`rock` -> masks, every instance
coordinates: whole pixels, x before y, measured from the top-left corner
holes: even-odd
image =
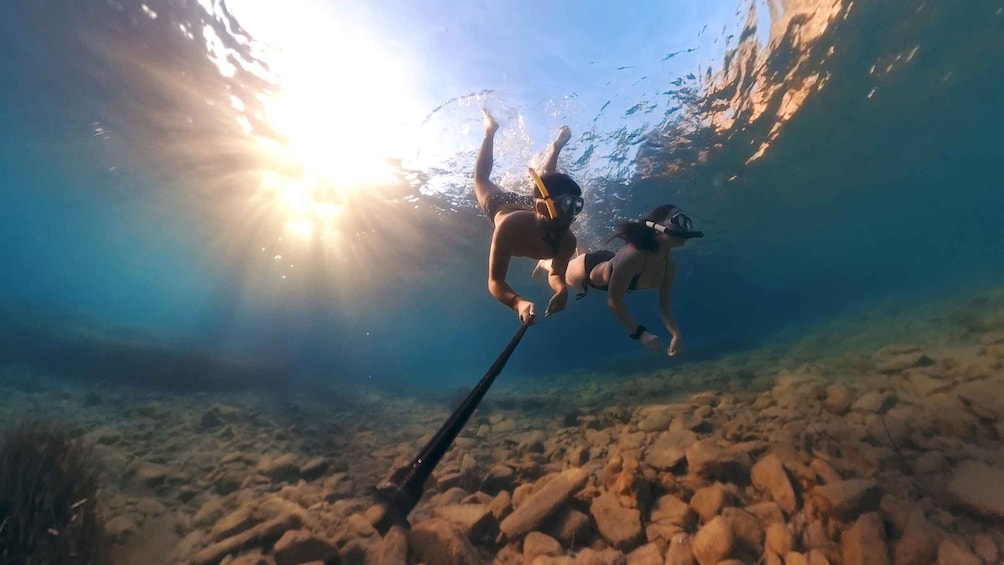
[[[790,479],[781,462],[775,455],[770,454],[761,458],[753,467],[751,471],[751,479],[754,486],[770,495],[771,499],[784,511],[788,513],[794,512],[797,507],[796,495]]]
[[[118,443],[122,440],[122,435],[120,431],[112,428],[102,428],[90,433],[86,434],[85,439],[89,442],[95,443],[99,445],[108,446],[114,445]]]
[[[668,521],[649,521],[643,525],[645,539],[649,542],[654,542],[665,546],[676,535],[685,532],[683,528]]]
[[[724,507],[729,506],[734,506],[736,501],[734,495],[720,482],[716,482],[711,486],[700,489],[693,495],[690,502],[690,506],[702,519],[706,523],[719,514]]]
[[[476,504],[452,504],[438,507],[433,510],[434,516],[451,522],[459,526],[462,530],[474,544],[488,543],[494,540],[498,532],[498,522],[492,513],[490,505]]]
[[[884,527],[877,513],[868,513],[862,515],[853,525],[841,534],[841,547],[844,565],[889,565],[888,551],[885,544]]]
[[[979,417],[992,420],[999,420],[1004,419],[1004,383],[998,381],[980,380],[965,383],[959,386],[955,391],[959,398]]]
[[[652,445],[647,448],[645,455],[645,462],[658,470],[667,470],[675,467],[686,458],[686,449],[698,440],[698,435],[689,430],[676,430],[662,433]]]
[[[635,508],[624,508],[618,501],[617,496],[609,492],[605,492],[599,496],[593,499],[590,508],[590,512],[603,539],[612,546],[622,551],[628,551],[638,546],[643,538],[643,534],[639,511]]]
[[[591,528],[591,522],[589,516],[582,512],[566,507],[544,523],[541,531],[556,539],[564,545],[569,547],[578,542],[589,537]]]
[[[928,474],[939,473],[946,470],[947,462],[943,454],[937,451],[927,451],[917,458],[914,467],[915,472],[921,474]]]
[[[350,498],[354,495],[355,484],[349,477],[347,473],[339,472],[325,478],[322,484],[322,488],[325,492],[324,496],[326,501],[333,502],[343,499]]]
[[[881,490],[877,481],[873,479],[853,479],[816,487],[812,490],[822,510],[829,515],[846,522],[852,520],[862,513],[877,509],[881,498]]]
[[[574,561],[574,565],[625,565],[626,561],[624,555],[620,552],[614,549],[608,548],[602,550],[598,550],[590,548],[586,548],[578,553]]]
[[[725,508],[722,513],[722,517],[726,519],[729,529],[733,531],[736,541],[732,556],[750,560],[755,560],[762,555],[765,533],[756,516],[740,508]]]
[[[462,484],[466,488],[473,490],[477,489],[478,481],[481,472],[481,468],[476,459],[469,453],[465,453],[462,458],[459,471],[463,478]]]
[[[911,346],[896,346],[898,347],[889,351],[889,347],[883,349],[876,353],[876,366],[879,371],[888,374],[897,373],[913,367],[918,367],[929,366],[933,364],[932,360],[918,348]]]
[[[296,565],[311,561],[317,561],[326,562],[335,560],[338,556],[338,548],[332,543],[315,535],[308,530],[292,530],[284,533],[280,539],[274,544],[272,554],[276,561],[276,565]]]
[[[584,445],[578,445],[571,448],[567,453],[565,460],[568,466],[579,467],[585,465],[589,460],[589,449]]]
[[[626,565],[664,565],[664,558],[659,548],[658,544],[650,543],[640,547],[633,551],[627,556]]]
[[[917,508],[917,505],[890,494],[887,494],[881,497],[880,508],[885,517],[894,527],[898,532],[905,532],[909,523],[909,519]]]
[[[482,561],[475,547],[459,527],[445,520],[432,518],[418,523],[407,534],[409,548],[415,556],[417,561],[433,564],[452,565],[480,565]]]
[[[957,544],[949,539],[944,539],[939,546],[937,565],[982,565],[981,559],[967,549]]]
[[[200,420],[200,426],[202,430],[206,430],[222,426],[226,423],[231,423],[237,420],[238,412],[236,408],[228,405],[218,404],[204,412]]]
[[[408,551],[407,538],[407,531],[402,526],[396,525],[391,527],[381,541],[376,553],[376,558],[375,562],[381,565],[407,565],[407,555]]]
[[[207,430],[223,426],[225,422],[220,417],[214,410],[209,410],[204,413],[200,419],[200,430]]]
[[[692,546],[692,535],[681,533],[673,536],[665,557],[665,565],[694,565],[695,561]]]
[[[709,480],[717,480],[728,483],[747,484],[749,480],[750,460],[749,455],[743,452],[734,452],[718,447],[714,440],[701,440],[690,445],[686,451],[686,455],[689,472]]]
[[[214,497],[206,501],[193,517],[193,525],[197,527],[205,527],[215,522],[224,515],[226,509],[222,501],[219,497]]]
[[[711,428],[706,421],[704,417],[696,413],[686,413],[674,418],[669,428],[670,431],[679,431],[688,430],[698,432],[709,432]]]
[[[983,463],[971,460],[962,462],[953,474],[947,488],[950,495],[957,503],[974,512],[988,516],[998,518],[1004,517],[1004,469],[989,466]]]
[[[765,524],[778,523],[776,522],[784,523],[785,519],[784,515],[778,505],[774,502],[764,502],[747,506],[745,509],[758,517],[759,520]]]
[[[846,413],[850,408],[854,401],[854,394],[852,390],[846,386],[838,383],[828,387],[826,391],[826,397],[823,403],[825,408],[832,413],[839,415]]]
[[[489,494],[494,495],[504,490],[511,490],[515,484],[515,471],[507,465],[497,464],[490,468],[487,473],[480,488],[480,490]]]
[[[514,540],[539,527],[547,518],[551,516],[562,506],[579,490],[584,486],[588,478],[588,472],[581,468],[572,468],[561,473],[538,489],[529,494],[500,525],[500,530],[509,540]]]
[[[908,373],[908,380],[913,391],[918,397],[922,398],[938,392],[943,392],[950,389],[953,385],[951,381],[940,379],[936,379],[920,371],[915,370]]]
[[[490,506],[493,516],[495,516],[496,520],[500,521],[512,512],[512,497],[508,491],[500,491],[492,500],[489,506]]]
[[[642,417],[638,424],[638,429],[644,432],[660,432],[668,429],[673,418],[672,414],[666,406],[656,406],[645,409],[642,413]]]
[[[185,503],[189,502],[202,492],[201,490],[189,485],[182,485],[177,492],[176,497],[180,502]]]
[[[256,551],[238,556],[232,560],[221,562],[227,565],[274,565],[275,563],[271,557],[266,557],[258,549]]]
[[[245,506],[237,509],[215,523],[210,533],[210,539],[216,541],[236,535],[251,528],[262,520],[255,518],[252,507]]]
[[[321,477],[330,468],[331,462],[328,458],[322,457],[315,457],[304,464],[301,468],[299,473],[302,478],[308,481],[312,481]]]
[[[784,565],[808,565],[808,560],[806,556],[800,553],[796,552],[789,552],[784,555]]]
[[[724,517],[718,516],[701,528],[696,534],[691,542],[694,557],[700,565],[715,565],[729,557],[734,549],[736,541],[735,535]]]
[[[650,513],[650,521],[654,522],[667,521],[684,529],[688,530],[694,526],[697,517],[689,505],[673,495],[664,495],[656,501]]]
[[[243,483],[244,477],[235,472],[228,471],[217,474],[211,481],[213,493],[225,496],[238,490]]]
[[[945,393],[936,393],[921,399],[921,406],[924,414],[933,424],[938,434],[944,436],[962,438],[969,438],[980,423],[978,418],[968,410],[963,402],[956,395]]]
[[[149,497],[145,497],[136,504],[136,510],[147,516],[157,516],[164,513],[166,511],[166,507],[156,499]]]
[[[163,484],[168,476],[168,468],[162,465],[148,462],[141,462],[135,469],[134,478],[138,483],[148,487],[154,488]]]
[[[988,536],[983,534],[980,534],[973,539],[973,549],[977,555],[981,557],[985,563],[998,563],[999,553],[996,543]]]
[[[105,532],[111,540],[119,544],[124,543],[129,537],[137,532],[139,528],[133,520],[125,516],[116,516],[108,521],[104,526]]]
[[[822,550],[816,549],[812,549],[808,554],[808,565],[831,565],[830,561]]]
[[[795,542],[794,536],[788,526],[782,523],[772,523],[767,527],[766,534],[766,548],[779,555],[785,555],[793,550]]]
[[[931,526],[926,519],[922,510],[918,509],[911,514],[901,538],[895,542],[893,549],[893,564],[898,565],[927,565],[934,562],[937,555],[940,538],[936,529]]]
[[[447,490],[455,488],[459,488],[463,489],[465,487],[466,477],[458,470],[456,471],[443,472],[440,474],[434,474],[437,488]]]
[[[842,481],[843,479],[839,472],[834,469],[830,463],[819,458],[814,458],[810,464],[810,469],[815,472],[816,476],[823,484],[827,484]]]
[[[193,555],[188,561],[194,565],[205,565],[216,564],[227,555],[255,545],[265,545],[272,544],[282,536],[286,531],[300,528],[303,524],[302,518],[296,514],[288,514],[281,517],[266,521],[248,530],[202,549]]]
[[[257,469],[259,473],[268,477],[275,482],[291,482],[296,481],[299,477],[300,467],[297,463],[296,457],[292,454],[287,454],[274,458],[264,457],[260,460]]]
[[[498,434],[503,434],[515,431],[517,428],[517,422],[512,419],[503,419],[498,422],[492,424],[492,432]]]
[[[835,555],[840,553],[839,549],[832,539],[829,533],[821,520],[806,517],[806,519],[810,519],[809,523],[802,528],[802,545],[808,549],[815,549],[828,550],[833,551]]]
[[[851,407],[852,411],[872,414],[876,413],[880,414],[885,412],[895,401],[893,397],[887,393],[876,391],[869,391],[859,398]]]
[[[559,542],[551,537],[539,532],[529,532],[523,540],[523,563],[531,563],[538,555],[551,556],[556,556],[562,554],[562,548]]]
[[[603,472],[602,488],[620,497],[623,506],[631,508],[638,508],[637,499],[639,488],[643,483],[639,470],[640,462],[633,458],[616,455],[611,457]]]

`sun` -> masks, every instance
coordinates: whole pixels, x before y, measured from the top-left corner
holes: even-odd
[[[277,134],[259,138],[266,170],[261,179],[265,200],[287,219],[284,223],[291,234],[310,236],[337,229],[338,218],[352,211],[345,206],[351,193],[362,191],[378,192],[397,183],[396,159],[415,147],[424,104],[415,97],[410,64],[398,55],[387,51],[375,32],[329,10],[333,9],[304,0],[282,3],[254,0],[239,0],[230,3],[233,11],[254,37],[270,46],[267,63],[277,82],[275,92],[259,99],[262,114],[258,118]]]

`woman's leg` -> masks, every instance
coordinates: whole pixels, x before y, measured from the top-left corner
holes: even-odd
[[[580,253],[569,262],[565,275],[566,285],[577,292],[581,290],[586,277],[585,268],[585,253]],[[552,263],[551,259],[541,259],[536,265],[531,275],[535,279],[545,278],[550,275]]]
[[[568,265],[565,277],[567,286],[573,289],[579,289],[576,291],[581,291],[584,282],[587,275],[585,271],[585,253],[581,253],[572,259]]]

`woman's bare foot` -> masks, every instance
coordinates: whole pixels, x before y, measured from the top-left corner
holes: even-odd
[[[562,126],[558,131],[555,139],[553,143],[556,149],[560,149],[569,141],[571,136],[570,129],[566,126]]]
[[[546,278],[546,275],[549,275],[550,271],[551,264],[551,260],[545,259],[541,259],[535,266],[531,274],[531,277],[536,280],[541,280]]]
[[[482,108],[483,116],[483,120],[485,131],[485,136],[493,136],[499,128],[499,124],[497,122],[487,109],[488,108]]]

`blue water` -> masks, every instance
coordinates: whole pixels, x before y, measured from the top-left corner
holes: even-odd
[[[7,335],[30,335],[1,349],[5,362],[71,373],[76,359],[94,359],[107,341],[249,363],[300,382],[348,383],[400,390],[448,390],[477,380],[518,327],[514,315],[488,297],[485,283],[490,226],[477,212],[468,182],[480,136],[480,107],[490,106],[502,123],[494,173],[509,187],[520,189],[527,160],[541,151],[557,126],[567,122],[574,136],[560,163],[586,187],[587,210],[575,230],[591,248],[602,245],[619,219],[637,217],[663,201],[681,205],[708,235],[673,253],[679,274],[672,305],[684,336],[678,359],[641,352],[594,295],[530,330],[504,373],[508,379],[542,379],[565,372],[658,369],[776,343],[846,312],[894,297],[921,303],[999,283],[1004,272],[1004,192],[999,171],[1004,10],[1001,1],[781,2],[695,7],[624,11],[608,18],[582,10],[569,25],[606,42],[603,32],[626,39],[586,53],[554,38],[531,50],[526,44],[473,45],[461,55],[428,59],[420,74],[432,93],[407,120],[428,141],[391,154],[398,181],[330,197],[343,208],[332,231],[298,239],[287,231],[279,202],[262,188],[263,177],[300,178],[303,163],[268,157],[259,142],[293,143],[255,115],[256,102],[283,91],[269,64],[270,45],[258,44],[253,30],[240,28],[240,10],[179,1],[70,4],[14,0],[0,19],[0,165],[0,304]],[[448,49],[440,29],[420,28],[411,34],[387,32],[387,49]],[[548,289],[529,278],[532,262],[515,261],[508,280],[521,293],[545,304]],[[203,26],[212,27],[239,70],[231,77],[212,61]],[[388,4],[367,9],[375,25],[399,26],[410,17],[405,7]],[[631,312],[651,327],[658,324],[654,292],[629,296]],[[474,42],[488,15],[443,4]],[[535,23],[491,13],[500,38]],[[68,353],[62,344],[77,331],[93,336]],[[368,88],[358,76],[337,76],[350,91]],[[383,110],[364,109],[361,122],[377,124]]]

